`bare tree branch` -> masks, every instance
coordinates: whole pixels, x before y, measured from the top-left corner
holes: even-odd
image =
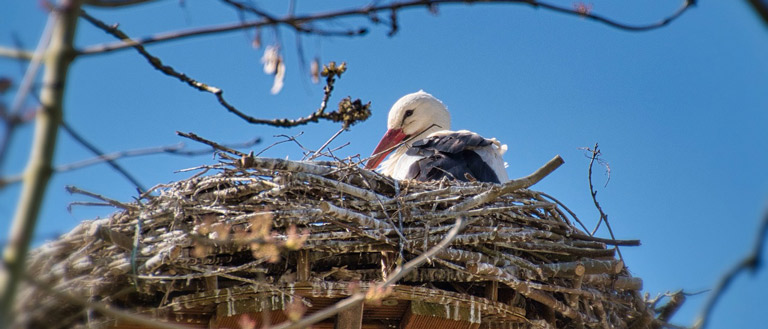
[[[768,239],[768,209],[764,214],[756,235],[756,239],[753,247],[747,256],[736,264],[736,265],[725,273],[720,279],[703,308],[693,327],[695,329],[703,329],[707,327],[710,317],[715,306],[721,297],[738,275],[743,272],[748,270],[753,273],[758,272],[761,268],[763,255],[762,254],[765,244]]]
[[[52,10],[50,15],[55,17],[47,53],[40,99],[42,109],[36,116],[35,136],[24,176],[24,183],[8,239],[9,243],[4,251],[4,265],[0,270],[0,328],[5,328],[12,323],[13,314],[12,309],[18,285],[24,273],[25,260],[30,241],[34,232],[48,182],[53,172],[52,165],[59,124],[63,116],[63,99],[69,68],[74,56],[73,42],[77,24],[77,19],[81,4],[79,0],[60,0],[57,7]]]
[[[322,119],[343,123],[345,127],[366,119],[370,116],[369,104],[365,105],[359,100],[344,99],[339,105],[339,110],[325,114],[328,100],[333,89],[335,78],[340,76],[346,69],[346,64],[337,65],[333,61],[323,68],[322,75],[326,77],[327,84],[324,88],[324,97],[320,107],[317,111],[305,117],[294,119],[261,119],[249,116],[236,108],[224,99],[222,89],[202,83],[186,75],[175,70],[171,67],[162,63],[160,59],[148,53],[142,44],[137,44],[133,46],[153,67],[167,75],[172,76],[198,90],[214,94],[221,105],[234,114],[252,124],[263,124],[280,127],[292,127],[318,121]],[[120,39],[127,40],[131,39],[125,33],[113,26],[108,25],[81,10],[81,16],[95,26]]]
[[[285,25],[293,29],[299,33],[316,35],[320,36],[343,37],[361,36],[367,34],[368,29],[363,27],[357,29],[353,29],[338,31],[334,31],[319,29],[299,24],[295,22],[281,21],[265,11],[257,8],[252,5],[232,0],[220,0],[224,3],[232,6],[241,11],[249,12],[255,14],[263,19],[276,25]]]
[[[558,6],[544,2],[533,0],[488,0],[484,1],[462,0],[434,0],[430,1],[416,0],[395,2],[382,5],[378,5],[298,16],[290,16],[278,18],[263,18],[257,21],[228,24],[161,33],[152,36],[135,39],[127,39],[120,42],[97,45],[88,47],[82,50],[79,54],[88,55],[109,52],[139,45],[145,45],[195,36],[213,34],[257,27],[278,25],[303,26],[307,23],[317,21],[323,21],[352,16],[373,17],[380,12],[396,12],[401,9],[424,7],[429,8],[442,4],[466,4],[470,3],[487,4],[507,3],[516,4],[525,4],[538,8],[543,8],[558,12],[587,18],[620,29],[628,31],[644,31],[656,29],[667,25],[679,17],[697,2],[693,0],[683,0],[683,5],[671,15],[655,23],[640,25],[624,24],[602,16],[572,8]],[[397,30],[397,23],[393,20],[390,33]],[[378,19],[373,19],[375,23]]]

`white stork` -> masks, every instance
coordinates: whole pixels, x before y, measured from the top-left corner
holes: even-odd
[[[502,156],[508,148],[494,138],[486,139],[475,133],[466,130],[450,131],[450,115],[443,102],[422,90],[400,98],[392,107],[388,116],[387,131],[378,144],[366,165],[367,170],[375,168],[381,163],[380,172],[396,179],[436,180],[446,177],[463,181],[477,181],[498,183],[507,181],[508,177]],[[381,162],[391,151],[395,152],[385,161]],[[396,146],[405,140],[402,146]]]

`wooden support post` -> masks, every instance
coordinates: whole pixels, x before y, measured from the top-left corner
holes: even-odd
[[[342,311],[337,314],[336,319],[334,326],[334,329],[358,329],[362,328],[362,323],[363,309],[364,305],[361,301],[359,304],[348,309]]]
[[[485,290],[485,298],[486,298],[492,301],[497,301],[498,299],[498,291],[499,285],[497,281],[491,281],[486,283]]]
[[[309,254],[309,250],[298,250],[297,269],[297,282],[305,282],[309,281],[311,273],[311,267]]]

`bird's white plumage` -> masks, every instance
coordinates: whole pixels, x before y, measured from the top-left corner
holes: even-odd
[[[394,150],[388,158],[380,164],[379,170],[382,174],[390,176],[396,179],[404,179],[408,178],[409,171],[412,165],[425,157],[418,155],[407,155],[407,151],[415,141],[430,137],[440,137],[458,134],[470,134],[480,137],[475,133],[466,130],[450,131],[450,114],[443,103],[431,95],[423,91],[415,93],[404,96],[394,104],[389,113],[387,126],[389,130],[402,130],[403,134],[410,137],[403,145]],[[488,167],[493,171],[500,182],[509,181],[503,156],[507,149],[506,145],[502,144],[494,138],[486,139],[488,145],[468,148],[477,154]],[[410,111],[410,115],[405,114]]]

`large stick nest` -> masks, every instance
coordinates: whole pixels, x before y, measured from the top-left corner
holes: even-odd
[[[398,284],[423,287],[493,299],[524,311],[529,326],[624,328],[647,326],[654,316],[640,297],[641,281],[630,276],[612,246],[623,242],[594,237],[574,227],[572,215],[546,194],[523,188],[511,190],[487,183],[433,182],[399,182],[346,163],[302,162],[248,157],[211,167],[192,178],[157,187],[132,204],[108,201],[121,210],[104,219],[86,221],[64,236],[31,252],[27,274],[36,280],[22,291],[17,323],[26,327],[68,327],[109,323],[105,317],[50,292],[57,291],[92,302],[101,302],[136,312],[151,310],[154,317],[183,310],[185,298],[220,289],[254,285],[264,291],[280,291],[283,284],[301,281],[345,282],[380,282],[384,276],[439,242],[460,216],[468,223],[448,248],[438,253],[428,264],[406,275]],[[489,287],[499,287],[490,297]],[[310,262],[302,271],[301,260]]]

